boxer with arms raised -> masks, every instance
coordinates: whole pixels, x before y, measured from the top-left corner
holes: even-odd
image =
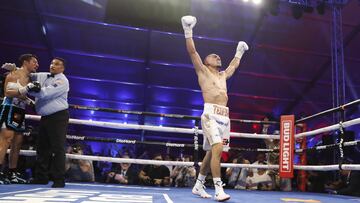
[[[240,64],[240,60],[247,49],[248,51],[248,45],[242,41],[238,43],[235,56],[227,68],[223,71],[221,71],[221,58],[216,54],[211,54],[206,56],[203,63],[199,55],[196,50],[194,42],[192,38],[192,30],[196,23],[196,18],[192,16],[184,16],[181,20],[185,35],[186,41],[186,47],[198,77],[198,81],[201,89],[204,101],[204,110],[201,118],[201,122],[204,138],[203,149],[207,151],[201,165],[199,175],[195,185],[192,190],[193,194],[201,196],[203,198],[212,198],[205,190],[205,177],[211,169],[213,179],[215,187],[215,200],[220,201],[225,201],[230,199],[230,195],[226,194],[223,189],[223,184],[221,180],[220,164],[221,154],[223,150],[228,151],[230,129],[229,110],[227,106],[228,98],[226,80],[232,76]]]

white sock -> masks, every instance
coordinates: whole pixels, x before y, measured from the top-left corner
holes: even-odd
[[[218,178],[213,178],[213,180],[215,188],[215,192],[218,193],[221,191],[223,191],[222,182],[220,177]]]
[[[199,173],[198,178],[196,178],[202,182],[206,182],[205,181],[206,176]]]
[[[218,178],[213,178],[214,185],[216,185],[216,184],[219,180],[221,183],[221,178],[220,177]]]

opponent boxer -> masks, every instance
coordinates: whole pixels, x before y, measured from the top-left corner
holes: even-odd
[[[26,183],[25,179],[22,179],[16,169],[17,167],[17,163],[22,142],[22,134],[25,130],[25,108],[29,101],[27,97],[20,94],[19,90],[24,88],[30,91],[40,91],[39,87],[32,83],[29,83],[30,81],[29,77],[31,73],[36,72],[38,66],[38,61],[36,56],[32,54],[25,54],[20,56],[19,60],[20,62],[20,68],[16,68],[15,64],[5,64],[1,67],[11,71],[6,77],[4,85],[4,99],[0,107],[0,122],[1,126],[0,141],[0,169],[3,169],[3,164],[6,152],[10,145],[11,150],[9,156],[9,170],[7,174],[0,172],[0,184],[15,183]]]

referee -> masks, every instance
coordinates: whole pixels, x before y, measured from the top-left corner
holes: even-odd
[[[52,178],[53,182],[52,188],[61,188],[65,187],[65,149],[64,149],[68,124],[69,119],[68,104],[69,81],[63,73],[65,69],[65,60],[61,58],[55,57],[52,61],[50,67],[50,73],[43,72],[31,74],[32,83],[40,83],[41,89],[39,93],[27,92],[27,94],[35,97],[35,106],[37,114],[41,115],[39,130],[39,134],[37,140],[37,148],[36,167],[34,179],[30,180],[30,184],[48,184],[50,177]]]

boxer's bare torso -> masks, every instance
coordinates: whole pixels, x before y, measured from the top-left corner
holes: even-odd
[[[197,75],[198,75],[198,81],[202,91],[203,98],[205,103],[210,103],[225,106],[227,105],[228,98],[227,91],[226,79],[226,75],[224,71],[213,70],[211,67],[206,67],[205,64],[202,68],[202,71],[199,71]]]

